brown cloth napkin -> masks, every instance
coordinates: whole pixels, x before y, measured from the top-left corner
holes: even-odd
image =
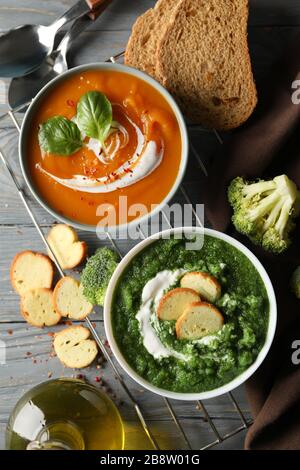
[[[292,345],[294,340],[300,339],[300,301],[290,293],[289,283],[292,272],[300,263],[300,229],[293,234],[293,246],[282,255],[271,255],[256,247],[244,237],[236,233],[230,223],[231,212],[226,197],[228,183],[236,176],[245,176],[249,178],[266,177],[286,173],[293,179],[300,189],[300,128],[296,133],[300,120],[300,105],[293,104],[291,98],[293,81],[300,78],[300,34],[288,47],[283,57],[273,70],[259,91],[259,104],[252,118],[246,125],[235,132],[229,142],[224,144],[221,155],[216,156],[210,170],[204,188],[202,199],[205,205],[206,215],[213,228],[223,231],[227,231],[238,238],[252,250],[262,262],[271,278],[278,302],[278,325],[274,342],[268,356],[260,368],[246,384],[247,393],[254,419],[254,423],[247,434],[245,445],[245,449],[300,449],[300,367],[292,363],[291,357],[293,352]]]

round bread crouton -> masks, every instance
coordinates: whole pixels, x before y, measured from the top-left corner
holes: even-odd
[[[67,276],[59,281],[56,285],[54,291],[54,304],[56,309],[60,314],[61,316],[76,320],[82,320],[88,316],[93,310],[93,305],[83,296],[82,287],[79,281],[71,277]]]
[[[176,323],[176,332],[178,339],[194,340],[217,333],[222,327],[224,323],[224,319],[220,311],[211,304],[204,302],[193,302],[187,306],[184,312],[178,319]]]
[[[180,282],[181,287],[193,289],[195,291],[204,299],[212,303],[214,303],[220,298],[221,294],[221,286],[215,277],[207,273],[203,272],[190,272],[185,274],[182,278]]]
[[[87,251],[87,244],[83,241],[79,241],[76,231],[71,227],[65,224],[57,224],[52,227],[47,237],[47,240],[57,259],[62,269],[72,269],[81,264],[86,257]],[[53,260],[52,253],[48,250],[49,257]]]
[[[161,299],[158,306],[157,315],[160,320],[177,320],[189,303],[196,302],[201,301],[200,297],[194,290],[186,288],[175,288],[164,295]]]
[[[25,320],[32,325],[37,327],[52,326],[57,324],[60,320],[61,316],[56,310],[54,304],[53,297],[53,293],[51,289],[43,288],[38,288],[27,291],[21,298],[21,313]]]
[[[98,352],[96,343],[93,339],[89,339],[90,335],[89,329],[82,326],[72,326],[62,330],[55,335],[53,344],[55,352],[60,361],[66,366],[72,368],[83,368],[88,366],[93,362],[96,357]]]
[[[22,296],[28,291],[33,289],[42,288],[50,289],[52,285],[54,273],[52,262],[46,255],[27,250],[17,254],[12,261],[10,272],[10,279],[13,287],[18,294]]]

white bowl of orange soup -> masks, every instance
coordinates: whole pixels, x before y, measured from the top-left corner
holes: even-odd
[[[77,67],[59,76],[44,87],[35,98],[26,113],[22,126],[19,147],[20,163],[25,180],[31,191],[40,204],[56,219],[80,229],[92,231],[96,229],[105,230],[117,227],[121,229],[142,222],[162,210],[163,206],[173,197],[179,186],[184,175],[188,156],[188,136],[183,116],[171,95],[157,82],[147,75],[135,69],[118,64],[96,63]],[[92,91],[105,96],[111,105],[112,119],[111,130],[107,133],[105,143],[86,135],[82,130],[78,109],[83,97],[89,96]],[[81,136],[78,148],[73,145],[71,154],[65,155],[54,153],[47,147],[41,147],[41,128],[45,129],[48,122],[58,116],[71,125],[71,130],[78,124]],[[56,136],[58,132],[47,127],[48,137]],[[101,109],[97,118],[101,119]]]

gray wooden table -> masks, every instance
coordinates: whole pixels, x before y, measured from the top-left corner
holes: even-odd
[[[31,387],[51,377],[74,376],[77,372],[63,367],[56,357],[51,356],[51,332],[60,328],[39,330],[25,324],[19,313],[19,299],[12,291],[9,279],[9,267],[14,254],[24,249],[43,250],[43,245],[3,167],[0,164],[0,270],[1,274],[0,293],[0,339],[5,347],[7,363],[0,365],[0,450],[5,447],[5,429],[8,416],[18,399]],[[260,80],[280,54],[286,41],[300,29],[300,0],[250,0],[250,15],[249,38],[252,58],[256,79]],[[154,0],[114,0],[108,11],[77,40],[70,55],[71,66],[96,61],[102,61],[124,49],[134,18],[154,4]],[[0,30],[5,31],[14,26],[27,23],[48,24],[67,9],[75,1],[67,0],[0,0]],[[170,416],[162,399],[143,390],[130,380],[126,379],[134,395],[139,402],[161,447],[167,449],[184,448],[184,443]],[[109,384],[126,424],[126,448],[150,448],[133,410],[114,377],[108,364],[104,368],[104,379]],[[196,403],[172,402],[174,409],[195,449],[199,448],[215,438]],[[226,396],[205,403],[222,435],[241,424]],[[4,149],[17,177],[22,181],[18,163],[17,134],[8,118],[0,122],[0,148]],[[214,134],[192,130],[189,135],[202,159],[206,162],[219,146]],[[193,202],[199,202],[199,188],[204,175],[192,154],[184,183],[184,187]],[[54,220],[29,196],[30,203],[45,232]],[[244,433],[240,433],[216,448],[239,449],[243,447]],[[0,80],[0,114],[7,110],[6,96],[8,80]],[[81,238],[88,242],[90,252],[103,243],[94,234],[80,233]],[[238,389],[234,394],[246,416],[250,416],[243,389]],[[95,365],[82,372],[94,384],[99,372]],[[100,310],[94,320],[100,335],[104,338],[102,315]],[[118,244],[124,254],[132,244],[123,241]],[[18,121],[22,121],[22,114],[18,114]]]

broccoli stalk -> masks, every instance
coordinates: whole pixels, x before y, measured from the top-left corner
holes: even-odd
[[[286,175],[281,175],[270,181],[260,181],[253,183],[246,181],[240,177],[235,178],[231,183],[228,190],[228,198],[234,212],[232,220],[237,230],[246,235],[255,243],[260,245],[269,252],[280,253],[287,249],[290,243],[289,236],[294,227],[293,219],[298,215],[299,207],[300,194],[294,182],[289,179]]]
[[[83,288],[83,293],[87,300],[93,304],[103,306],[106,292],[109,281],[119,261],[118,254],[106,247],[98,249],[93,256],[89,258],[86,265],[81,274],[81,284]]]

